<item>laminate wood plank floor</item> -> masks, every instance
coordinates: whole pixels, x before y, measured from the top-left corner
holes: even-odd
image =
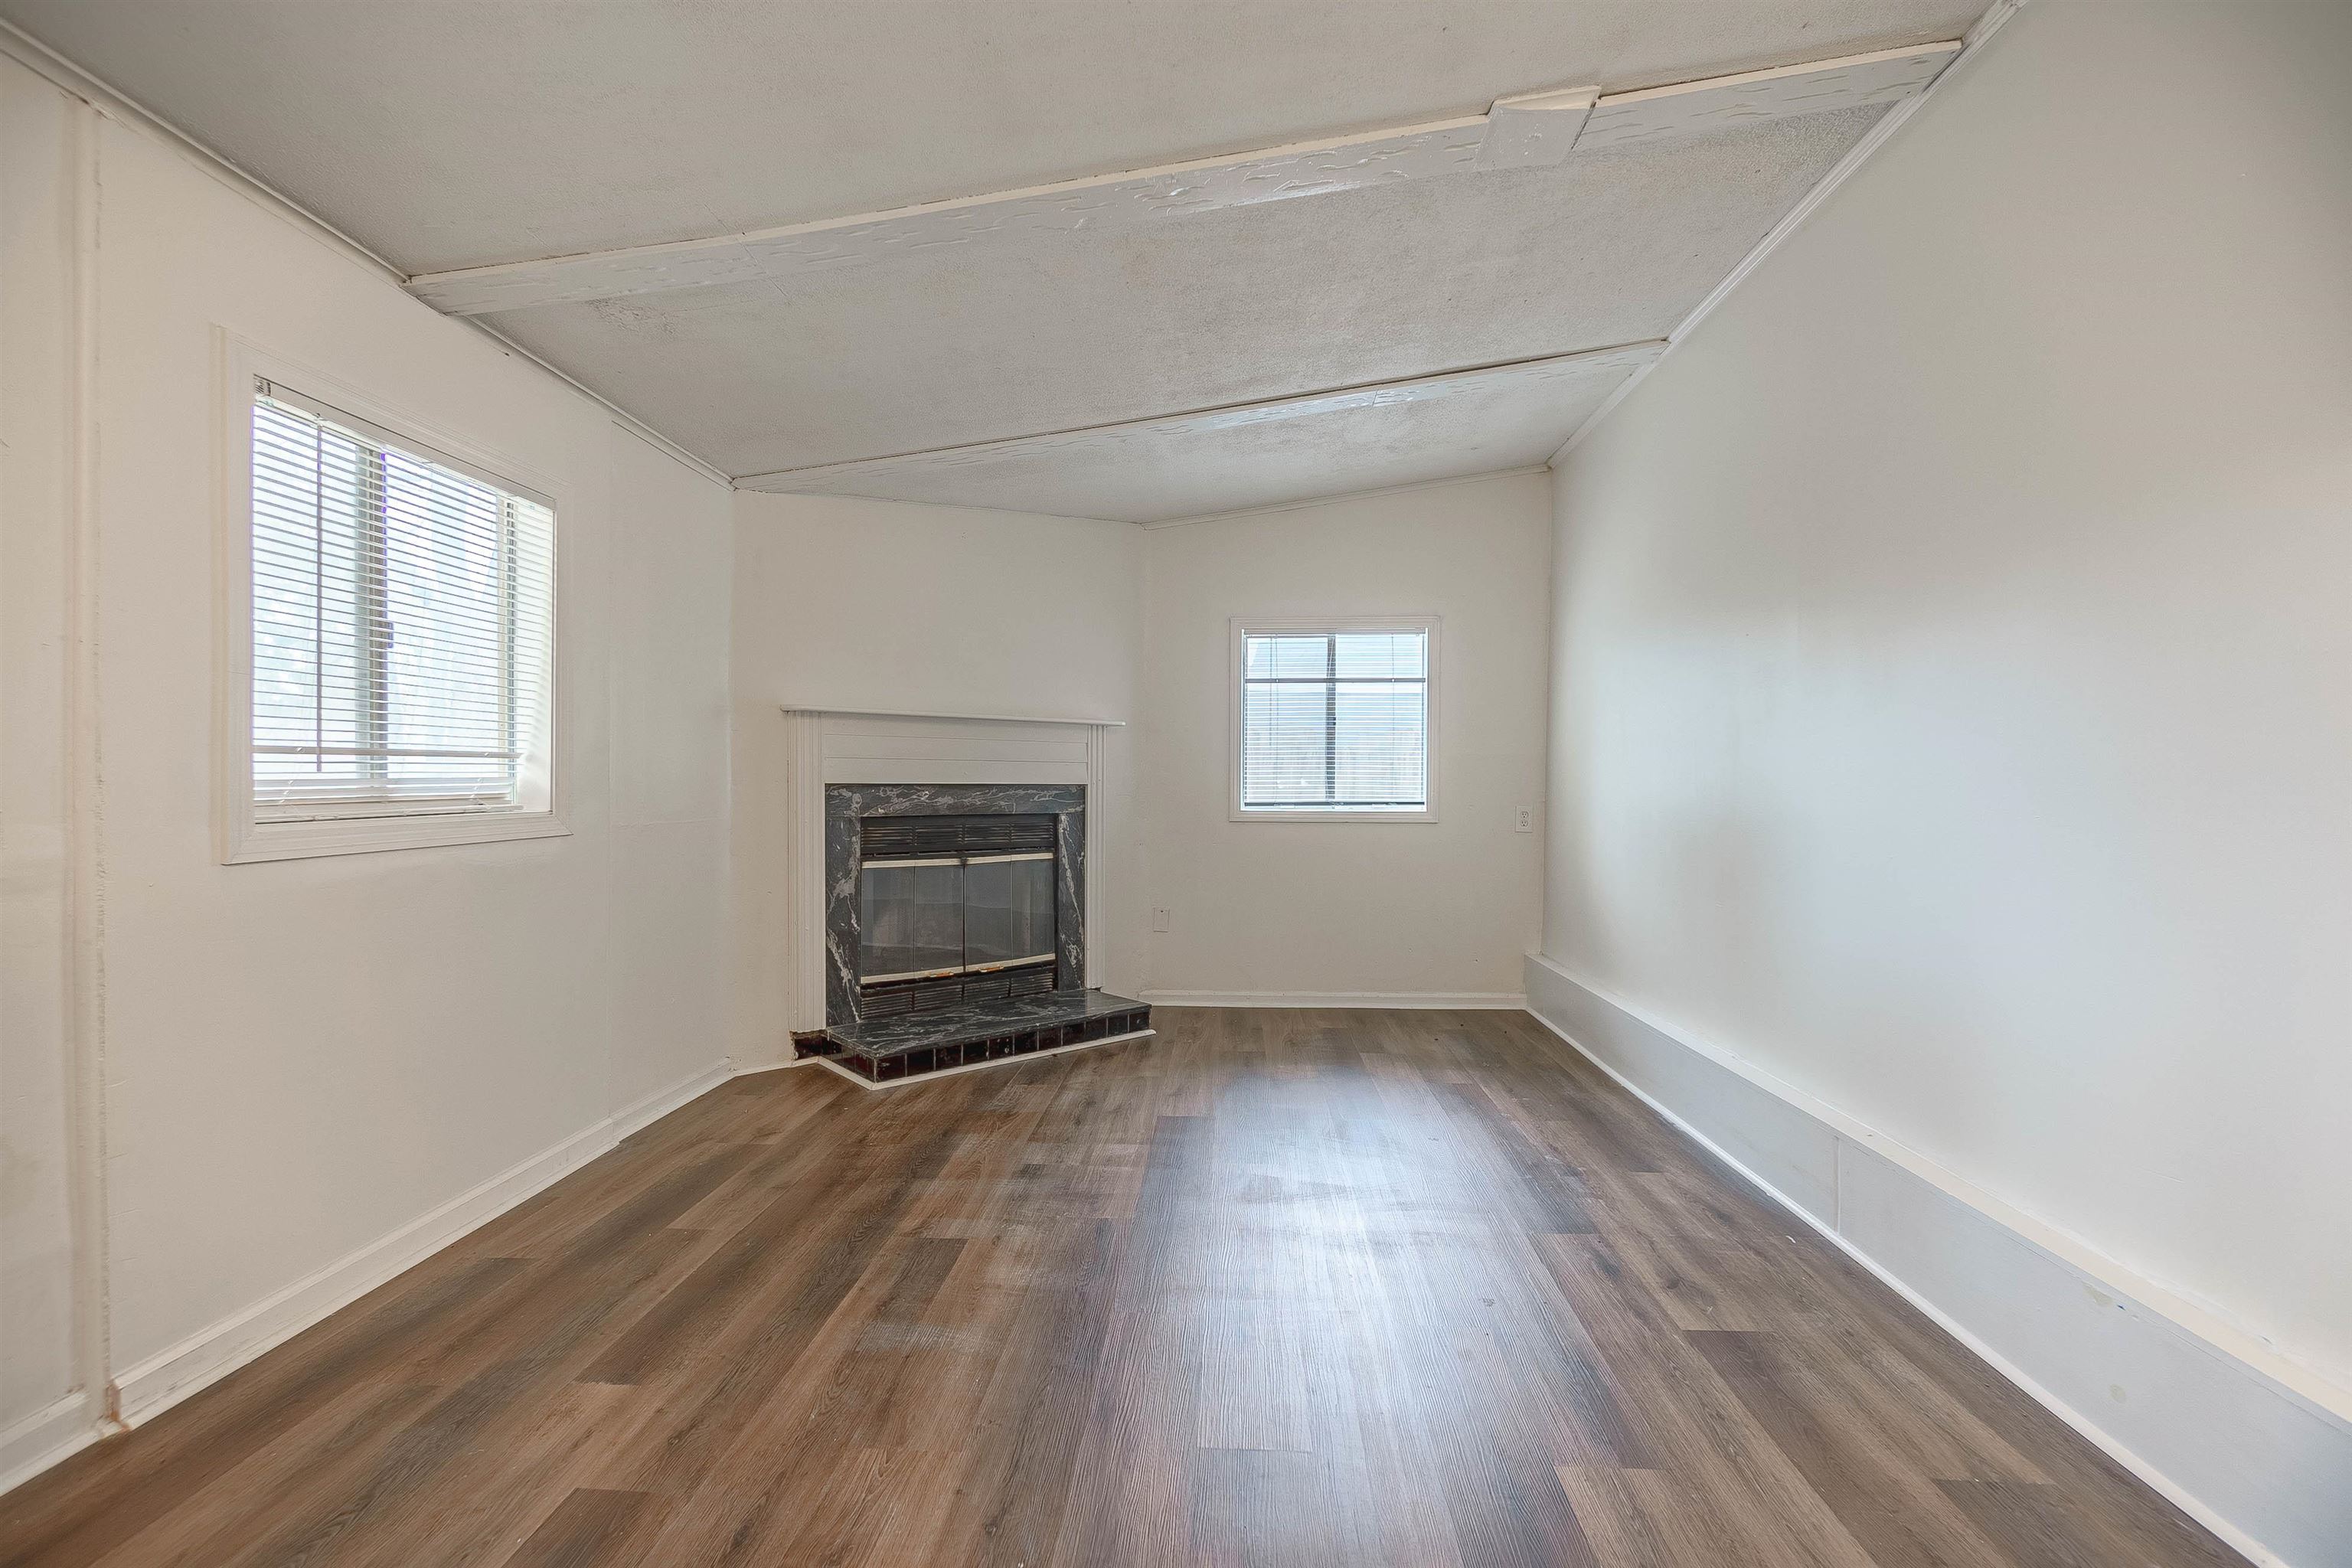
[[[204,1394],[0,1499],[0,1561],[24,1568],[332,1564],[607,1568],[730,1564],[1510,1568],[2100,1568],[2235,1563],[2219,1544],[1520,1014],[1158,1010],[1159,1037],[873,1093],[812,1068],[737,1079]]]

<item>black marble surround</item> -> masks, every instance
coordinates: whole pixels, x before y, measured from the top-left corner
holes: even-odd
[[[1001,814],[1053,815],[1056,822],[1056,992],[1084,992],[1086,987],[1085,873],[1085,787],[1079,785],[902,784],[828,784],[825,789],[826,1016],[828,1028],[861,1021],[856,968],[860,940],[858,889],[862,868],[860,822],[866,817]]]

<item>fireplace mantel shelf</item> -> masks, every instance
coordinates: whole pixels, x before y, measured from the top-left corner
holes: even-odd
[[[860,717],[928,719],[1009,723],[1027,723],[1104,727],[1125,727],[1127,721],[1098,718],[1026,714],[997,714],[855,707],[787,702],[781,706],[785,713],[807,713]]]

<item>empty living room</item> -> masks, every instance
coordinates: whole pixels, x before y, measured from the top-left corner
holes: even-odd
[[[2352,0],[0,0],[0,1568],[2352,1568]]]

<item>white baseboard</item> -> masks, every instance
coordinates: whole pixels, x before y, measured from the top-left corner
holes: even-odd
[[[615,1143],[631,1136],[736,1075],[736,1070],[730,1062],[720,1061],[665,1088],[657,1089],[615,1113],[610,1120]]]
[[[1528,997],[1518,993],[1361,992],[1232,992],[1144,990],[1137,994],[1139,999],[1151,1005],[1209,1007],[1289,1009],[1526,1010]]]
[[[78,1390],[0,1428],[0,1494],[97,1441],[102,1431],[86,1393]]]
[[[1692,1042],[1573,977],[1548,957],[1528,956],[1528,1012],[1614,1079],[1861,1264],[2011,1382],[2249,1560],[2266,1568],[2352,1568],[2352,1421],[2305,1391],[2314,1381],[2273,1360],[2267,1369],[2182,1323],[2183,1310],[2158,1310],[2120,1283],[2129,1272],[1977,1194],[1969,1185],[1843,1115],[1810,1101],[1722,1051]]]
[[[641,1129],[731,1076],[723,1062],[656,1091],[440,1205],[396,1230],[117,1374],[121,1419],[136,1426],[227,1375],[451,1243],[541,1191]]]

